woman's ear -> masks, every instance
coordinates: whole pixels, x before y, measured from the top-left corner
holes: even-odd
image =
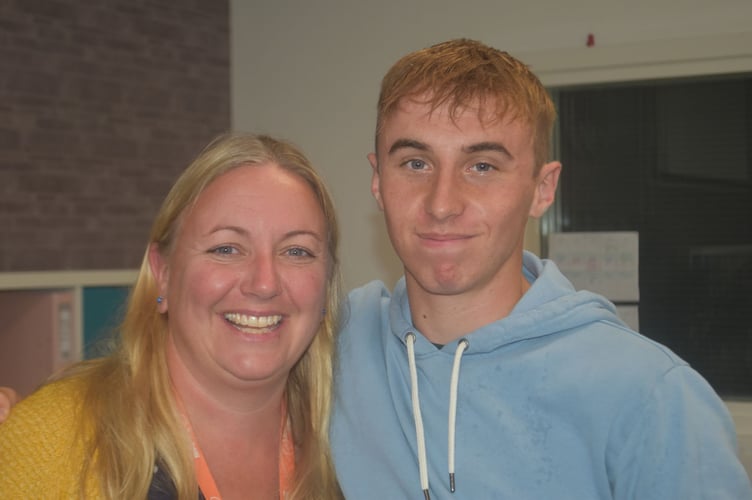
[[[148,254],[150,268],[153,276],[156,282],[159,296],[157,300],[157,307],[160,313],[166,313],[168,308],[167,305],[167,292],[169,285],[169,266],[168,259],[162,253],[157,243],[150,243]]]

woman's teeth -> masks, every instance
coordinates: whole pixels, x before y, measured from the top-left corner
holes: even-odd
[[[238,313],[226,313],[224,316],[226,320],[237,326],[247,328],[268,328],[277,325],[282,320],[282,316],[278,315],[264,316],[247,315]]]

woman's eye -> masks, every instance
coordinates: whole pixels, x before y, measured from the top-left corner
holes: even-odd
[[[309,257],[313,256],[312,253],[307,250],[303,248],[297,247],[293,247],[295,248],[290,248],[287,252],[289,256],[296,257]]]
[[[209,252],[220,255],[231,255],[237,253],[237,250],[233,247],[229,245],[223,245],[214,248]]]

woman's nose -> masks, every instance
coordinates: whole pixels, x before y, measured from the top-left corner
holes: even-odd
[[[241,291],[245,294],[249,294],[257,296],[261,298],[270,298],[276,296],[281,291],[281,284],[276,262],[273,255],[257,255],[252,260],[246,272],[241,285]]]

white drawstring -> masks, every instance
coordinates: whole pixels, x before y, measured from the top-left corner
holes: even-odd
[[[448,427],[448,467],[450,487],[450,492],[455,493],[455,430],[456,418],[457,396],[461,358],[469,343],[466,339],[462,339],[459,343],[455,354],[451,376]]]
[[[429,485],[424,431],[419,398],[417,372],[414,345],[416,341],[415,333],[410,332],[405,337],[407,349],[411,384],[411,395],[418,451],[418,461],[421,486],[425,500],[430,500]],[[455,353],[450,383],[450,395],[448,425],[448,467],[450,486],[450,492],[455,493],[455,432],[457,397],[461,357],[470,344],[466,339],[462,339],[459,343]]]
[[[418,458],[421,487],[423,491],[425,500],[430,500],[425,443],[424,432],[419,400],[417,374],[417,370],[415,360],[414,345],[417,337],[412,333],[408,333],[406,337],[411,384],[411,395],[418,450]]]

